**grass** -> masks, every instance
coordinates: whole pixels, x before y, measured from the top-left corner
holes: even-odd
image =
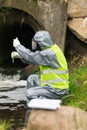
[[[70,73],[70,91],[68,96],[67,94],[67,96],[63,98],[63,104],[65,105],[77,107],[87,111],[87,68],[85,65],[84,67],[76,68]]]
[[[0,123],[0,130],[9,130],[11,127],[12,126],[14,125],[12,124],[11,121],[2,120],[1,118]]]

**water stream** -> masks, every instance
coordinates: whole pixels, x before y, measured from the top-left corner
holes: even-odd
[[[7,71],[3,69],[1,70],[0,77],[0,109],[5,109],[10,108],[8,109],[13,109],[12,105],[13,103],[13,106],[17,107],[25,104],[23,103],[26,101],[25,92],[26,84],[26,80],[20,80],[20,71],[22,70],[15,70],[10,68],[10,69],[7,70]]]
[[[24,119],[26,111],[26,98],[25,94],[26,88],[26,80],[20,80],[21,74],[20,76],[21,69],[13,68],[0,68],[0,119],[9,119],[7,118],[14,120],[14,123],[15,121],[17,125],[17,123],[20,124],[17,122],[22,122],[23,124],[24,120]]]

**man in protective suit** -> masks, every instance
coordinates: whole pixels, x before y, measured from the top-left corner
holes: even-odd
[[[41,30],[41,31],[36,32],[32,40],[32,50],[36,50],[37,51],[31,51],[30,49],[26,49],[23,45],[21,45],[19,40],[17,38],[13,40],[13,45],[15,48],[17,52],[12,52],[11,55],[12,59],[14,57],[20,57],[20,58],[24,63],[28,64],[39,65],[39,73],[30,75],[27,79],[27,90],[26,94],[27,100],[27,105],[31,99],[38,98],[56,99],[60,99],[64,96],[68,94],[69,90],[69,77],[67,63],[65,58],[64,55],[59,47],[55,44],[53,42],[51,39],[50,34],[46,31]],[[37,45],[38,46],[40,47],[40,50],[37,50]]]
[[[46,31],[41,30],[41,31],[36,32],[32,40],[32,50],[36,50],[34,52],[29,49],[27,49],[22,45],[21,45],[19,40],[17,38],[13,40],[13,45],[15,48],[17,52],[13,52],[11,53],[11,57],[20,57],[20,58],[24,63],[28,64],[39,65],[39,72],[38,74],[34,74],[30,75],[27,79],[27,90],[26,94],[27,100],[27,104],[31,99],[36,98],[41,98],[56,99],[60,99],[67,94],[68,94],[69,90],[69,77],[67,63],[65,58],[64,55],[59,47],[55,44],[53,42],[51,39],[50,34]],[[40,46],[41,50],[37,50],[37,48],[38,44]]]

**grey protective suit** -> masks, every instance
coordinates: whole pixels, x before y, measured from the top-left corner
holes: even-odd
[[[29,49],[27,49],[22,45],[21,44],[19,45],[15,48],[17,52],[18,52],[21,57],[21,59],[24,63],[29,64],[41,65],[45,66],[49,66],[53,68],[57,68],[60,67],[58,62],[54,53],[51,49],[48,49],[53,45],[54,45],[53,41],[52,41],[50,36],[48,32],[46,31],[38,31],[34,36],[33,40],[40,46],[41,50],[42,51],[38,51],[40,50],[33,52]],[[42,87],[40,85],[40,79],[39,75],[33,74],[29,76],[27,80],[27,90],[26,94],[27,100],[29,103],[30,99],[35,98],[44,98],[57,99],[61,99],[64,95],[68,94],[69,90],[68,89],[62,90],[53,88],[52,86],[47,86],[49,85]]]

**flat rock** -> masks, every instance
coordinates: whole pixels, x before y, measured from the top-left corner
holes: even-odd
[[[68,20],[68,26],[69,28],[72,32],[74,34],[82,41],[86,43],[87,43],[87,17],[85,18],[73,18],[72,20]]]
[[[61,108],[54,111],[42,110],[33,110],[31,113],[30,117],[28,121],[27,129],[25,130],[87,130],[87,112],[84,111],[78,108],[76,108],[68,106],[62,106]]]
[[[87,0],[69,0],[68,3],[68,17],[86,17],[87,15]]]

